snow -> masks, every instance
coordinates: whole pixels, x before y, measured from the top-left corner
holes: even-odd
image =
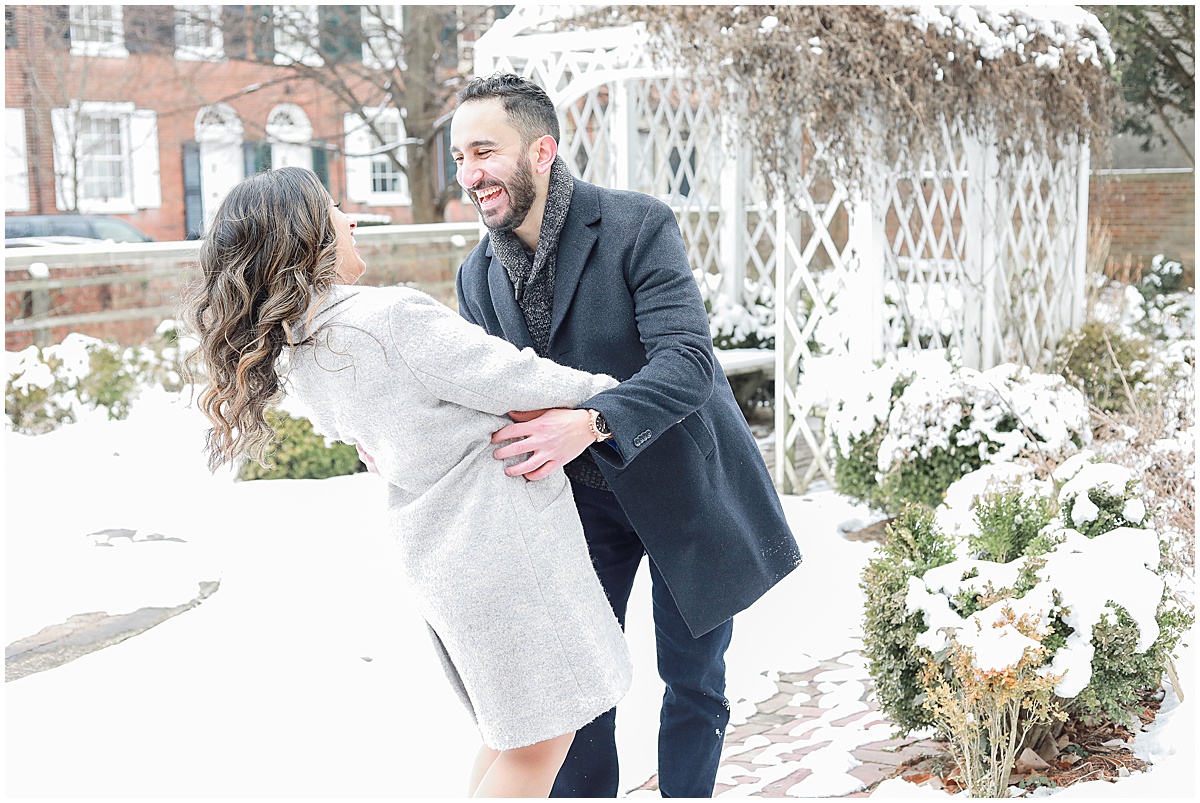
[[[407,589],[393,581],[399,572],[384,521],[384,485],[373,475],[235,483],[226,471],[210,477],[199,453],[205,421],[180,395],[146,391],[125,422],[95,416],[35,438],[6,432],[6,644],[79,613],[183,604],[197,595],[199,583],[220,581],[220,588],[202,604],[142,634],[69,663],[6,684],[6,792],[9,797],[461,797],[479,736],[444,678]],[[858,790],[850,749],[892,736],[892,727],[867,713],[837,727],[831,724],[863,710],[862,595],[857,581],[875,546],[839,537],[839,524],[873,514],[827,489],[781,500],[806,557],[802,566],[738,619],[727,661],[733,722],[743,721],[778,690],[772,680],[837,656],[845,669],[817,676],[824,715],[799,725],[788,748],[830,742],[802,760],[814,773],[787,791],[789,796],[829,796]],[[638,787],[654,772],[661,683],[656,676],[647,571],[635,583],[627,633],[636,666],[635,682],[617,717],[622,790]],[[1169,690],[1161,714],[1134,746],[1157,764],[1151,773],[1062,792],[1162,796],[1192,793],[1194,708]],[[745,795],[797,770],[774,750],[763,758],[755,782],[733,790]],[[1118,549],[1095,557],[1087,572],[1127,569],[1130,553]],[[1178,663],[1181,678],[1191,685],[1195,661],[1189,649]],[[133,539],[90,535],[110,527],[136,530]],[[901,782],[895,797],[928,792]]]
[[[1094,15],[1076,6],[945,6],[922,5],[910,13],[901,6],[896,12],[906,15],[913,26],[924,33],[931,27],[938,36],[952,38],[978,51],[981,60],[995,60],[1010,52],[1017,53],[1024,62],[1032,56],[1036,69],[1058,69],[1064,51],[1068,46],[1076,48],[1078,62],[1102,68],[1104,59],[1110,64],[1116,61],[1109,35]],[[1032,49],[1036,37],[1043,37],[1044,50],[1036,51]]]
[[[1153,571],[1159,564],[1159,538],[1154,531],[1124,527],[1090,538],[1067,528],[1055,533],[1062,540],[1047,555],[1045,565],[1037,571],[1038,583],[1019,599],[1003,599],[965,618],[958,615],[949,605],[951,598],[965,589],[983,590],[989,583],[996,589],[1013,587],[1026,558],[1003,564],[964,557],[909,579],[905,602],[908,612],[923,612],[925,629],[915,643],[935,653],[947,647],[951,635],[974,654],[975,665],[983,671],[998,671],[1016,664],[1035,642],[1019,633],[1011,621],[1025,617],[1042,632],[1057,612],[1073,631],[1057,651],[1045,673],[1063,676],[1054,687],[1060,697],[1071,698],[1079,694],[1092,678],[1093,628],[1115,612],[1112,603],[1122,606],[1139,628],[1135,652],[1145,652],[1160,635],[1155,615],[1164,591],[1164,581]]]

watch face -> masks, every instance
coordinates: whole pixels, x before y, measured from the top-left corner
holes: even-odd
[[[603,435],[609,435],[611,432],[602,414],[597,414],[595,421],[595,425],[598,432]]]

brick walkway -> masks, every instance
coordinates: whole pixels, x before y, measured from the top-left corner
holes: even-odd
[[[744,723],[728,728],[714,795],[734,797],[866,797],[875,783],[896,774],[901,764],[918,756],[945,752],[943,743],[915,737],[892,739],[893,726],[882,717],[875,702],[868,699],[873,688],[860,654],[852,652],[799,673],[780,673],[775,680],[778,694],[756,705],[757,711]],[[657,792],[657,775],[630,794],[637,797]]]

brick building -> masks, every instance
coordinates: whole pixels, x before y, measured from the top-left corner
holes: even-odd
[[[369,220],[405,223],[415,220],[410,178],[404,167],[416,151],[406,146],[405,113],[382,97],[376,106],[352,105],[347,98],[370,95],[369,81],[356,81],[354,70],[344,70],[344,88],[315,78],[314,69],[333,73],[334,59],[362,71],[374,68],[405,76],[404,56],[411,49],[435,54],[438,83],[469,72],[470,42],[509,7],[467,6],[424,7],[426,14],[438,14],[435,42],[424,41],[420,31],[405,31],[414,6],[14,6],[5,7],[5,217],[70,211],[120,216],[160,241],[195,238],[228,189],[245,175],[268,166],[299,165],[313,169],[348,212]],[[432,165],[419,186],[444,195],[441,220],[473,220],[476,214],[457,197],[443,124],[420,156]],[[433,100],[446,110],[453,97],[444,91]]]

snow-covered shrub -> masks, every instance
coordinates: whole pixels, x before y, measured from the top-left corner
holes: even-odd
[[[1030,649],[1040,656],[1036,665],[1042,676],[1054,676],[1055,702],[1071,714],[1127,722],[1140,691],[1160,685],[1166,664],[1192,619],[1166,583],[1158,533],[1140,526],[1147,514],[1138,486],[1121,467],[1096,462],[1087,451],[1065,462],[1050,478],[1037,478],[1028,466],[993,466],[964,477],[947,491],[947,501],[934,516],[901,518],[892,528],[879,556],[865,570],[865,651],[883,711],[906,730],[932,724],[946,734],[953,724],[938,718],[951,709],[918,709],[938,676],[958,691],[975,682],[953,658],[960,646],[971,654],[970,672],[1019,674]],[[924,686],[912,666],[932,660],[938,669]],[[1004,562],[983,556],[997,542],[1010,560]],[[937,544],[917,560],[910,543]],[[1037,638],[1015,623],[1036,624]],[[1044,523],[1033,533],[1029,516]],[[1098,510],[1093,516],[1085,500]]]
[[[747,296],[745,306],[732,301],[713,286],[705,302],[714,346],[721,349],[756,348],[769,349],[774,348],[775,313],[772,293],[766,288],[746,288],[752,292],[752,297]]]
[[[960,477],[987,464],[1006,463],[1027,449],[1057,456],[1081,446],[1090,437],[1088,408],[1082,395],[1058,376],[1037,374],[1008,363],[982,372],[967,368],[956,368],[936,354],[888,362],[845,384],[825,421],[835,448],[837,490],[891,513],[908,503],[921,503],[936,508],[948,487]]]
[[[64,374],[64,359],[49,347],[44,351],[32,345],[19,352],[6,352],[5,427],[24,434],[35,435],[50,431],[61,425],[75,420],[75,411],[71,396],[69,379]]]
[[[77,333],[68,334],[61,343],[44,347],[30,346],[20,352],[6,352],[6,378],[5,401],[6,427],[25,434],[42,434],[102,409],[109,419],[124,419],[144,387],[161,387],[169,391],[178,391],[182,386],[176,363],[177,341],[173,321],[165,321],[159,326],[156,338],[146,345],[127,347]]]
[[[1016,757],[1033,728],[1066,717],[1055,704],[1053,688],[1061,678],[1038,671],[1047,651],[1043,641],[1047,633],[1039,618],[1023,614],[1018,618],[1012,608],[1003,604],[990,626],[1005,629],[1005,640],[1021,653],[1014,663],[1008,654],[994,662],[980,661],[976,652],[952,635],[944,667],[928,658],[920,681],[927,694],[922,704],[946,731],[950,750],[960,770],[959,780],[968,797],[1004,798]]]
[[[936,529],[931,511],[919,506],[905,507],[888,529],[888,535],[864,570],[859,587],[865,592],[863,649],[875,687],[875,693],[883,710],[904,732],[928,727],[936,722],[931,712],[922,705],[920,678],[926,662],[933,654],[915,646],[917,638],[925,628],[921,614],[907,610],[906,597],[910,579],[921,577],[930,569],[949,563],[954,559],[954,542]]]
[[[128,348],[72,332],[62,343],[41,348],[31,346],[18,353],[7,353],[5,402],[6,426],[25,434],[39,434],[50,431],[65,423],[72,423],[93,411],[103,409],[110,419],[123,419],[152,372],[156,357],[152,350],[143,348]]]
[[[354,446],[331,440],[315,432],[310,421],[305,416],[270,407],[265,415],[276,436],[270,451],[271,466],[266,467],[253,460],[243,460],[238,467],[238,478],[242,480],[273,479],[319,479],[356,473],[365,470]]]
[[[1143,275],[1140,282],[1136,286],[1139,293],[1149,302],[1162,295],[1170,295],[1178,293],[1183,289],[1182,284],[1184,272],[1181,262],[1166,259],[1164,254],[1157,254],[1152,259],[1150,267]]]

